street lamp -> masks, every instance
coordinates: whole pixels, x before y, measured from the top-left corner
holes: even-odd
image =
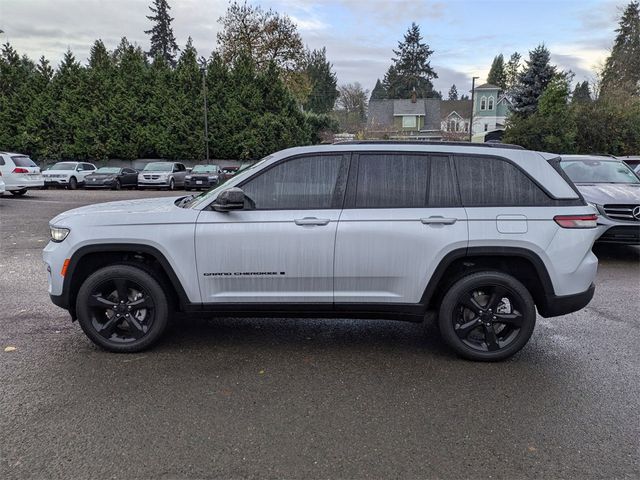
[[[473,78],[472,76],[472,87],[471,94],[472,92],[471,99],[472,104],[470,120],[469,133],[469,139],[470,143],[472,141],[473,129],[473,114],[475,103],[474,105],[475,85],[475,80],[480,78],[478,76],[474,76]]]
[[[208,125],[208,118],[207,95],[207,86],[206,82],[207,64],[207,58],[201,57],[200,61],[201,65],[200,69],[202,73],[203,88],[204,110],[204,130],[206,153],[206,163],[209,164],[209,148]]]

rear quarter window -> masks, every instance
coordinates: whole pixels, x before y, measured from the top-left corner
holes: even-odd
[[[462,202],[464,206],[546,206],[556,204],[535,182],[516,166],[503,159],[493,157],[475,156],[455,156],[455,162]]]

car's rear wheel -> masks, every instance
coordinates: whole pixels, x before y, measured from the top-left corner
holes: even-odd
[[[442,337],[458,354],[467,359],[479,361],[496,361],[506,359],[522,349],[529,339],[535,327],[536,313],[534,301],[525,286],[512,276],[499,272],[480,272],[466,276],[454,283],[444,297],[440,307],[438,323]]]
[[[26,194],[27,193],[27,189],[22,189],[20,190],[12,190],[11,193],[12,195],[17,196],[22,196]]]
[[[68,188],[71,190],[73,190],[77,189],[78,185],[77,179],[75,177],[71,177],[68,184]]]
[[[113,352],[137,352],[149,347],[159,339],[167,326],[169,309],[165,293],[160,284],[146,271],[132,265],[113,265],[98,270],[86,279],[79,290],[76,302],[76,309],[80,326],[88,337],[96,344]]]

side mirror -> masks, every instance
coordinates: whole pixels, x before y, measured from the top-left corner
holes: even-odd
[[[213,210],[221,212],[225,212],[233,210],[239,210],[244,208],[245,199],[245,195],[241,188],[233,187],[220,192],[213,204]]]

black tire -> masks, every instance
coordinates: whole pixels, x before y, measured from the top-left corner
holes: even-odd
[[[168,323],[169,307],[166,293],[149,272],[135,266],[119,264],[105,267],[92,274],[84,281],[79,290],[76,302],[76,310],[80,326],[87,336],[97,345],[112,352],[129,353],[142,351],[157,342],[163,333]]]
[[[173,178],[171,178],[169,183],[168,190],[172,191],[175,190],[175,182]]]
[[[441,335],[445,342],[461,356],[467,359],[477,361],[496,361],[503,360],[517,353],[528,341],[534,330],[536,318],[535,304],[531,295],[524,285],[512,276],[499,272],[478,272],[462,278],[452,285],[444,297],[440,306],[438,322]]]
[[[49,187],[46,185],[44,185],[40,188],[43,190],[47,190]]]
[[[122,186],[120,180],[116,179],[116,180],[113,187],[114,190],[121,190]]]
[[[191,188],[187,187],[185,187],[185,191],[191,191]]]
[[[10,191],[12,195],[17,196],[22,196],[26,194],[27,193],[27,189],[23,189],[21,190],[14,190]]]
[[[71,190],[76,190],[78,187],[78,183],[76,178],[75,177],[71,177],[69,181],[68,188]]]

